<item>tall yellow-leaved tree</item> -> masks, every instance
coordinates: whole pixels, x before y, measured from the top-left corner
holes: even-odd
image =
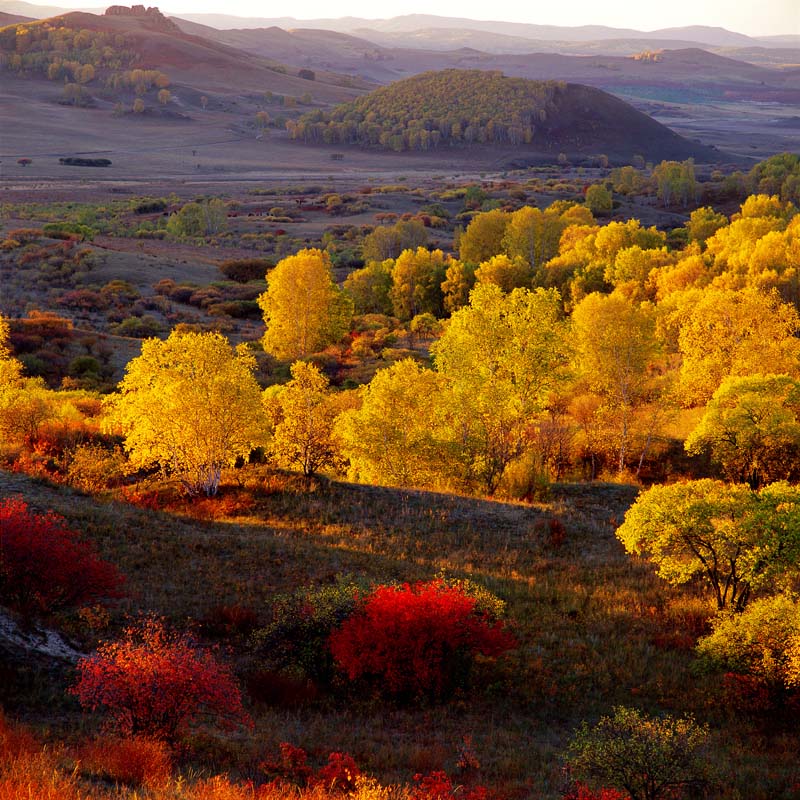
[[[265,441],[266,420],[261,402],[261,391],[253,375],[255,361],[243,345],[233,348],[225,337],[218,333],[173,333],[167,340],[149,339],[143,343],[141,355],[131,361],[119,386],[119,393],[108,400],[111,424],[121,429],[125,436],[125,448],[133,464],[140,467],[160,466],[164,471],[177,476],[190,494],[216,495],[223,469]]]
[[[353,310],[352,300],[337,287],[332,278],[330,258],[326,252],[316,249],[305,249],[292,256],[282,259],[267,277],[268,289],[258,299],[267,327],[263,340],[264,350],[280,358],[295,359],[312,354],[339,340],[348,330]]]

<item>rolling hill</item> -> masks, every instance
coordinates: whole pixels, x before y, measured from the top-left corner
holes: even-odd
[[[352,82],[342,76],[323,73],[315,74],[313,81],[299,77],[297,69],[288,68],[277,60],[253,55],[218,42],[185,33],[170,20],[157,12],[132,13],[129,8],[113,7],[103,15],[74,12],[23,25],[36,38],[61,28],[74,32],[87,31],[98,34],[124,37],[126,52],[132,55],[128,68],[158,70],[168,75],[171,82],[196,88],[199,92],[241,93],[266,91],[299,97],[309,92],[316,101],[327,103],[341,102],[358,95],[358,89],[345,85]]]
[[[386,86],[326,114],[319,110],[305,115],[289,127],[291,137],[310,143],[355,144],[397,151],[425,151],[442,147],[504,147],[521,153],[540,152],[606,153],[628,162],[636,153],[653,160],[694,157],[706,161],[720,160],[718,152],[690,142],[619,99],[592,87],[555,81],[535,81],[507,77],[498,71],[470,70],[447,70],[425,73]]]
[[[737,48],[724,48],[729,54],[721,55],[704,50],[689,41],[660,42],[652,39],[624,39],[574,43],[538,41],[477,30],[434,28],[402,33],[360,29],[357,36],[323,29],[244,28],[220,30],[174,17],[173,22],[183,30],[260,56],[271,57],[293,65],[358,75],[365,80],[387,83],[421,72],[454,68],[500,70],[508,75],[537,80],[564,80],[594,86],[630,99],[648,101],[661,99],[670,102],[706,102],[734,97],[800,103],[800,85],[791,71],[736,58]],[[744,51],[755,61],[771,61],[776,53],[776,66],[793,62],[791,50],[752,47]],[[654,59],[636,57],[648,52],[658,53]]]

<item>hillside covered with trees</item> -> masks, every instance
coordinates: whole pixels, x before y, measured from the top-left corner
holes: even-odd
[[[424,151],[445,146],[487,145],[547,150],[600,148],[618,154],[636,152],[648,158],[684,158],[695,155],[717,158],[712,151],[691,143],[620,100],[600,90],[559,81],[539,81],[507,77],[498,71],[450,69],[425,73],[388,85],[328,112],[316,110],[286,124],[291,137],[305,142],[370,146],[397,151]]]
[[[201,197],[191,185],[165,198],[109,195],[109,202],[5,202],[0,264],[4,287],[33,305],[26,317],[0,318],[0,797],[69,800],[529,800],[795,800],[798,783],[796,710],[800,705],[800,157],[786,152],[735,174],[679,162],[577,171],[570,186],[554,164],[552,184],[537,169],[473,183],[368,185],[336,192],[308,185]],[[143,247],[179,248],[182,259],[151,258]]]

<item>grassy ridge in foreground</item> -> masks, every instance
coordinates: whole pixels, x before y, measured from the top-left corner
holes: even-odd
[[[557,797],[561,779],[559,754],[582,719],[593,720],[617,703],[674,713],[692,712],[714,728],[715,759],[735,777],[735,786],[750,786],[749,798],[783,797],[793,768],[791,734],[781,747],[755,745],[748,722],[731,726],[728,712],[716,706],[722,694],[715,678],[691,674],[692,649],[712,610],[703,599],[660,582],[646,564],[628,559],[612,532],[636,492],[630,487],[610,485],[556,487],[550,504],[532,507],[411,491],[322,483],[309,486],[293,478],[253,472],[238,485],[225,485],[218,500],[189,503],[161,493],[162,511],[97,500],[4,473],[1,494],[22,494],[34,508],[55,510],[97,543],[102,553],[130,577],[131,599],[123,611],[156,610],[179,622],[202,618],[217,604],[236,603],[254,608],[263,619],[273,594],[350,572],[377,581],[427,579],[443,569],[454,575],[468,575],[505,599],[522,645],[517,654],[492,674],[492,684],[439,709],[384,707],[371,698],[333,697],[291,707],[255,704],[256,734],[252,742],[218,740],[208,751],[205,768],[237,770],[285,740],[318,751],[338,749],[351,753],[363,769],[385,781],[407,780],[411,773],[454,766],[462,736],[471,735],[485,782],[519,796]],[[2,702],[32,719],[52,719],[52,709],[6,694]],[[72,706],[60,700],[59,723],[71,731],[84,726]],[[550,535],[549,519],[559,517],[567,532],[564,541]],[[57,685],[47,696],[59,698]]]

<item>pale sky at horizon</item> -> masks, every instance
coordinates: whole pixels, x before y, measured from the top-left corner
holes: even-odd
[[[711,25],[750,35],[800,34],[800,0],[763,0],[757,4],[749,0],[739,3],[734,0],[673,0],[666,2],[624,0],[613,5],[595,0],[572,0],[560,3],[551,2],[523,3],[518,0],[497,0],[489,6],[478,0],[438,0],[434,3],[417,0],[399,0],[378,6],[371,0],[338,0],[335,4],[327,0],[297,0],[289,4],[269,4],[256,0],[145,0],[144,5],[157,5],[166,13],[212,13],[251,17],[270,17],[291,16],[298,19],[331,18],[349,16],[379,19],[414,13],[422,13],[482,20],[496,20],[567,26],[595,25],[651,31],[662,28],[695,25]],[[53,0],[46,4],[72,8],[104,5],[90,0]],[[121,4],[130,4],[138,0],[117,0]]]

